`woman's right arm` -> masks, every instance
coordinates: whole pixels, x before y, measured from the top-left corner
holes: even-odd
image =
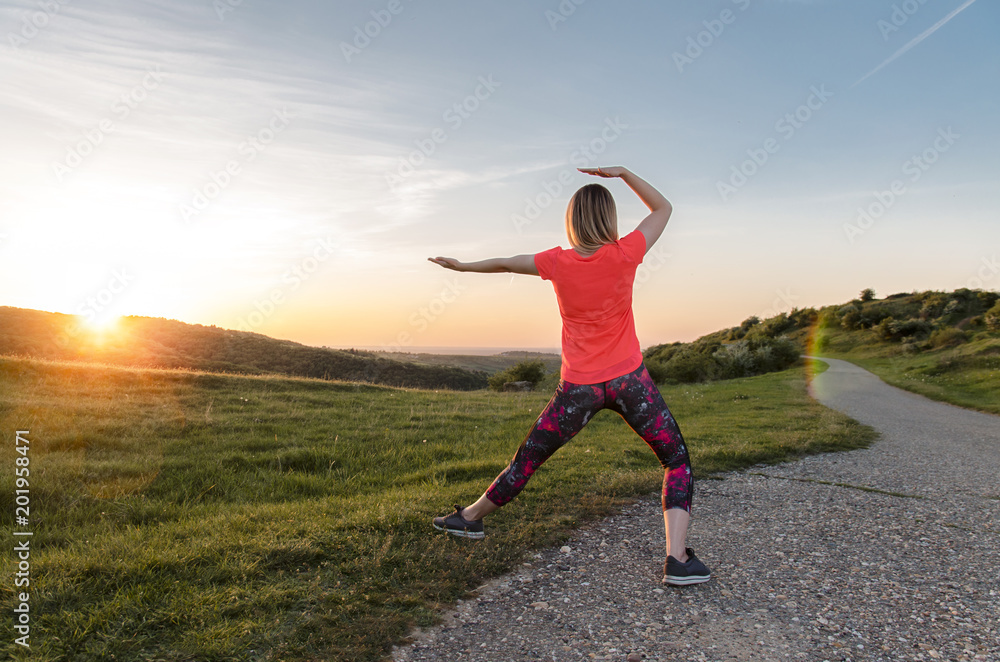
[[[624,167],[580,168],[580,172],[605,177],[620,177],[636,194],[643,202],[651,212],[639,225],[637,229],[644,235],[647,252],[658,239],[662,233],[672,213],[672,204],[657,190],[653,186]]]
[[[515,256],[502,258],[495,258],[466,263],[458,261],[453,258],[443,257],[427,258],[431,261],[443,267],[457,271],[485,273],[514,273],[539,276],[534,260],[534,254],[524,254]]]

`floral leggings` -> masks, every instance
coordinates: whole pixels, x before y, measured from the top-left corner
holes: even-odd
[[[607,408],[619,413],[633,430],[642,437],[652,449],[665,470],[662,497],[662,509],[681,508],[690,512],[693,489],[693,479],[688,453],[679,428],[643,363],[633,372],[602,383],[584,385],[561,381],[551,399],[520,446],[507,468],[500,473],[486,492],[487,499],[499,506],[506,504],[520,492],[537,469],[557,450],[579,432],[600,409]]]

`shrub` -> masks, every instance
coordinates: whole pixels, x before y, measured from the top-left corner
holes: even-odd
[[[520,362],[508,368],[489,377],[488,382],[491,389],[499,391],[502,390],[505,383],[515,381],[530,381],[533,387],[537,385],[545,376],[546,372],[544,362],[536,359]]]
[[[1000,300],[984,314],[984,319],[987,329],[996,332],[1000,332]]]
[[[664,362],[657,360],[644,360],[644,363],[651,378],[656,383],[664,383],[669,377],[668,371]]]
[[[875,299],[875,290],[871,288],[867,288],[862,290],[859,297],[862,302],[869,302]]]
[[[933,328],[932,324],[924,320],[915,319],[897,320],[890,316],[881,320],[878,324],[873,327],[876,333],[880,339],[888,341],[897,341],[904,338],[915,337],[924,337],[928,335]]]
[[[796,328],[805,328],[811,326],[819,320],[819,312],[813,308],[806,308],[804,309],[793,309],[788,316],[790,320]]]
[[[1000,293],[989,291],[978,291],[977,294],[978,303],[981,310],[989,310],[1000,298]]]
[[[789,338],[783,336],[776,339],[771,345],[775,362],[772,371],[784,370],[797,362],[802,354],[801,348]]]
[[[949,326],[935,330],[930,336],[929,341],[932,347],[936,348],[956,346],[968,340],[968,334],[957,328]]]
[[[920,319],[927,319],[936,318],[940,316],[948,302],[948,297],[945,293],[931,292],[926,292],[921,295],[920,300],[922,304],[919,314]]]
[[[684,383],[710,381],[718,376],[718,365],[710,354],[689,350],[676,353],[671,360],[662,366],[666,380],[673,380]]]
[[[760,324],[760,319],[756,316],[751,316],[743,321],[739,327],[731,328],[726,335],[726,340],[730,341],[742,339],[744,337],[755,327]]]
[[[869,310],[867,311],[863,311],[860,316],[859,327],[862,328],[871,328],[876,326],[891,315],[883,310]]]
[[[838,314],[840,317],[840,322],[844,329],[849,330],[856,330],[861,328],[862,319],[861,316],[861,310],[857,305],[849,304],[838,309]]]
[[[862,318],[859,310],[855,309],[848,312],[841,318],[842,327],[848,330],[857,330],[862,328]]]
[[[834,328],[841,325],[841,321],[835,310],[829,309],[823,309],[822,313],[818,315],[818,323],[820,328]]]
[[[668,361],[677,353],[683,350],[685,346],[682,342],[677,342],[670,344],[663,344],[654,346],[646,349],[643,353],[643,357],[645,361],[656,362],[664,364]]]
[[[773,338],[778,336],[788,330],[797,327],[795,322],[787,313],[782,313],[766,320],[754,329],[764,336]]]
[[[747,341],[741,340],[720,349],[712,356],[719,365],[719,373],[725,378],[734,378],[747,376],[755,372],[756,364],[754,355]]]
[[[890,325],[895,321],[891,316],[884,319],[879,323],[873,329],[880,339],[888,341],[895,339]]]
[[[749,376],[786,369],[798,360],[800,352],[799,347],[787,337],[783,336],[777,339],[763,338],[744,339],[720,349],[713,354],[713,358],[718,364],[718,374],[724,378],[733,378]]]

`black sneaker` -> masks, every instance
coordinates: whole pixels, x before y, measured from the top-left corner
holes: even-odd
[[[662,583],[672,585],[681,586],[705,582],[709,580],[711,576],[709,569],[697,558],[691,548],[686,548],[686,552],[689,558],[687,562],[682,563],[672,556],[668,556],[664,566],[664,575]]]
[[[436,529],[444,531],[460,537],[476,539],[480,539],[484,538],[484,527],[481,519],[473,521],[467,520],[462,516],[462,507],[455,505],[455,512],[449,515],[442,517],[437,517],[433,519],[433,525]]]

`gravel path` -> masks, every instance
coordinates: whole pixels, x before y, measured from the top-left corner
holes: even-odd
[[[537,553],[519,572],[491,582],[445,617],[444,625],[414,635],[414,644],[393,649],[393,660],[567,661],[572,660],[1000,660],[1000,417],[968,411],[896,389],[848,362],[824,359],[832,366],[814,381],[814,398],[878,429],[883,435],[870,449],[815,456],[774,467],[757,467],[697,485],[689,543],[713,571],[712,582],[680,589],[661,585],[664,542],[658,495],[651,495],[617,515],[577,531],[566,546]]]

